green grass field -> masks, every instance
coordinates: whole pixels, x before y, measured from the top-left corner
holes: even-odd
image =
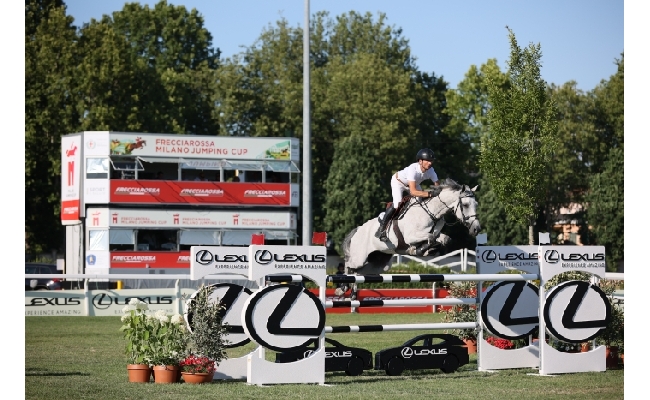
[[[298,398],[325,399],[428,399],[435,398],[458,399],[624,399],[624,369],[603,372],[539,376],[536,369],[521,369],[492,372],[478,372],[475,355],[470,357],[470,364],[462,367],[455,373],[445,374],[438,370],[405,371],[402,376],[394,377],[387,376],[384,371],[366,370],[361,376],[349,377],[342,372],[326,373],[324,386],[316,384],[256,386],[239,381],[216,381],[210,384],[192,385],[182,383],[169,385],[128,383],[124,343],[119,329],[121,323],[119,317],[25,317],[25,399],[150,399],[163,400],[219,398],[238,399],[275,399]],[[442,314],[329,314],[326,321],[327,326],[348,325],[422,323],[438,322]],[[333,334],[329,336],[349,346],[366,348],[374,354],[378,350],[399,345],[424,331],[388,332]],[[229,356],[237,357],[246,353],[250,348],[229,349]],[[275,357],[269,350],[266,358]]]

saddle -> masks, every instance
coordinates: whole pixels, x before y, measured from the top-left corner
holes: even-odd
[[[413,196],[406,194],[401,200],[395,210],[391,219],[392,220],[396,220],[402,216],[406,205]],[[394,203],[390,202],[389,201],[386,205],[386,209],[390,208],[390,206]]]
[[[401,218],[406,210],[406,205],[413,196],[409,195],[405,195],[401,200],[395,210],[391,218],[391,222],[387,225],[387,229],[392,228],[398,239],[397,250],[406,250],[408,247],[399,228],[398,223],[398,219]],[[389,201],[386,206],[387,210],[393,203]]]

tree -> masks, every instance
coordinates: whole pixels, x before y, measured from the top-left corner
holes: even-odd
[[[386,15],[380,13],[375,19],[369,12],[364,15],[352,12],[331,19],[327,12],[320,12],[311,20],[310,67],[311,102],[312,188],[325,187],[338,141],[355,135],[364,136],[368,145],[378,150],[375,161],[356,173],[362,175],[378,169],[377,199],[389,198],[389,178],[396,170],[411,162],[417,150],[428,145],[438,145],[440,157],[447,159],[441,172],[449,166],[451,173],[456,173],[455,166],[465,163],[460,158],[466,154],[457,138],[449,137],[444,130],[449,116],[444,115],[446,83],[432,74],[418,73],[402,30],[386,24]],[[290,27],[284,19],[264,30],[259,39],[241,55],[225,61],[219,74],[220,94],[218,104],[222,128],[230,134],[257,136],[294,136],[302,139],[302,70],[302,30]],[[326,190],[313,191],[314,230],[323,230],[326,214],[345,212],[325,207]],[[376,203],[375,212],[381,211],[381,204]],[[370,217],[359,213],[358,220]]]
[[[444,113],[449,116],[450,120],[446,130],[449,136],[456,137],[462,140],[466,161],[462,166],[466,175],[471,176],[478,176],[479,169],[476,161],[479,155],[481,136],[486,133],[488,124],[487,115],[490,105],[488,97],[488,80],[505,90],[507,89],[509,82],[505,74],[501,72],[496,59],[488,59],[487,63],[483,64],[478,68],[473,64],[465,74],[464,78],[458,85],[457,89],[449,89],[446,94],[447,101]],[[474,185],[474,181],[467,183]]]
[[[212,36],[203,26],[203,17],[194,9],[188,12],[184,6],[168,5],[166,0],[162,0],[151,9],[138,3],[127,3],[122,10],[84,25],[80,32],[80,42],[84,57],[80,67],[80,92],[79,111],[84,114],[83,128],[90,130],[120,130],[146,132],[162,132],[188,134],[218,134],[219,128],[215,106],[216,94],[215,90],[219,51],[212,48]]]
[[[61,249],[63,244],[63,233],[60,218],[60,138],[62,134],[74,132],[77,128],[79,116],[75,109],[73,69],[78,62],[78,54],[76,50],[76,35],[72,20],[65,12],[65,6],[62,1],[28,0],[25,9],[25,225],[26,247],[30,252],[38,253]]]
[[[616,271],[617,262],[623,260],[624,254],[624,153],[622,148],[616,147],[611,149],[609,157],[604,166],[603,172],[595,175],[590,179],[590,190],[586,197],[587,203],[587,220],[592,229],[593,240],[594,244],[604,245],[606,250],[608,270]]]
[[[368,174],[358,173],[374,163],[380,153],[379,149],[371,145],[369,140],[359,135],[354,135],[343,139],[336,143],[333,161],[324,188],[326,193],[324,207],[327,211],[324,221],[324,227],[333,240],[337,251],[342,255],[341,245],[345,236],[352,230],[378,214],[378,205],[385,196],[386,189],[381,184],[381,175],[377,169],[371,168]]]
[[[546,82],[540,78],[541,45],[531,45],[523,50],[518,47],[514,33],[508,28],[511,49],[507,75],[511,86],[504,90],[498,82],[488,80],[488,93],[492,106],[488,112],[489,131],[482,137],[479,164],[482,171],[493,189],[498,201],[504,204],[508,216],[521,223],[529,223],[529,244],[535,244],[534,223],[538,208],[544,201],[550,163],[555,147],[557,127],[555,105],[546,93]]]

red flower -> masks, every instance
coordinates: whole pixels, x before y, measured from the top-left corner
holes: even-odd
[[[490,336],[487,340],[488,343],[498,348],[503,349],[511,349],[515,346],[514,345],[510,340],[494,337]]]
[[[190,355],[180,362],[181,367],[183,372],[198,373],[212,373],[216,370],[214,361],[207,357],[192,355]]]

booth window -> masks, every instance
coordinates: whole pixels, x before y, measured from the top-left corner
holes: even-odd
[[[109,159],[105,157],[106,158],[90,158],[86,159],[86,179],[107,179],[109,172]]]
[[[147,229],[141,229],[137,231],[137,249],[143,251],[178,251],[178,230]]]
[[[102,230],[89,230],[89,236],[88,251],[105,251],[109,250],[109,237],[107,228]]]
[[[134,230],[130,229],[110,229],[109,231],[110,251],[133,251],[135,242],[135,234]]]

